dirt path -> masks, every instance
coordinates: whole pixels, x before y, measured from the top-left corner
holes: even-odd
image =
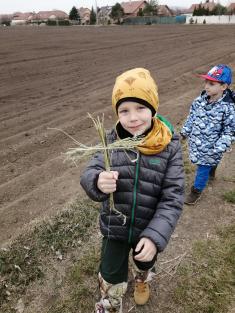
[[[105,28],[101,27],[43,28],[24,27],[16,28],[0,28],[1,45],[0,50],[0,170],[0,242],[4,243],[16,236],[29,225],[59,210],[79,193],[79,172],[70,165],[62,163],[61,153],[73,144],[62,134],[48,129],[48,127],[60,128],[82,141],[92,142],[95,135],[91,123],[87,118],[86,112],[98,113],[105,112],[107,128],[114,122],[110,104],[111,91],[116,75],[130,67],[143,66],[151,70],[158,82],[161,104],[160,112],[167,116],[175,125],[181,122],[187,111],[191,100],[197,93],[202,83],[192,74],[206,70],[214,63],[223,62],[228,63],[235,69],[234,38],[228,35],[234,32],[235,26],[198,26],[161,25],[154,27],[115,27]]]

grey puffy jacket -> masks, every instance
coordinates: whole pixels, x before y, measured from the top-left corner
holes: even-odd
[[[111,156],[112,170],[119,172],[117,184],[117,189],[114,195],[115,208],[127,217],[125,224],[123,226],[123,218],[119,215],[109,209],[109,195],[101,192],[97,187],[97,181],[100,172],[104,171],[103,153],[97,153],[91,160],[81,177],[81,184],[89,197],[94,201],[103,202],[100,215],[100,227],[103,235],[112,239],[123,241],[136,244],[141,237],[146,237],[152,240],[156,245],[159,252],[163,251],[166,246],[175,227],[182,210],[184,198],[184,172],[180,142],[178,135],[173,135],[171,142],[162,152],[154,155],[144,155],[135,151],[129,151],[117,150],[113,151]],[[108,136],[108,140],[112,141],[116,140],[116,133],[113,129]]]

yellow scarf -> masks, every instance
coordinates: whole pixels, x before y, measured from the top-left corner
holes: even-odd
[[[142,153],[146,155],[152,155],[158,153],[159,153],[164,150],[165,147],[170,143],[172,136],[172,134],[170,130],[162,121],[155,117],[154,117],[152,121],[153,121],[152,129],[149,132],[143,139],[141,145],[137,146],[137,149]],[[126,132],[125,131],[119,121],[118,121],[116,125],[116,131],[119,138],[124,138],[129,135],[124,133]]]
[[[172,134],[170,130],[163,122],[156,118],[154,118],[153,121],[153,125],[152,129],[143,140],[143,143],[136,148],[142,153],[146,155],[152,155],[158,153],[159,153],[164,150],[166,146],[170,143],[172,136]]]

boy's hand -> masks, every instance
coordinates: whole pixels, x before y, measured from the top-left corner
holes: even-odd
[[[104,193],[109,194],[115,191],[116,191],[116,182],[118,178],[118,174],[120,174],[116,171],[104,171],[100,173],[98,178],[97,185],[98,189]]]
[[[141,238],[136,247],[135,252],[141,251],[136,255],[134,257],[135,259],[142,262],[147,262],[151,261],[157,252],[157,249],[155,245],[150,239],[144,237],[142,238]]]

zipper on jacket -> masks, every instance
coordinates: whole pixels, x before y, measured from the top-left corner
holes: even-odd
[[[137,157],[136,163],[135,178],[134,184],[133,201],[133,205],[131,211],[131,222],[129,232],[129,236],[128,243],[131,244],[132,237],[133,231],[134,220],[135,214],[136,201],[137,195],[137,187],[139,172],[140,155],[138,152]]]

